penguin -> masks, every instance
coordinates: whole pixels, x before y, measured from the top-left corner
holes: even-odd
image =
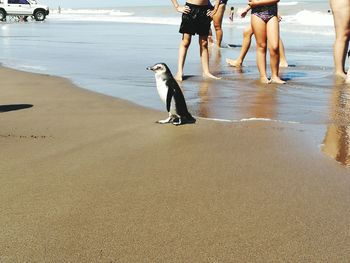
[[[157,123],[163,124],[167,123],[171,123],[175,125],[179,125],[187,123],[195,123],[196,120],[188,111],[184,96],[178,84],[174,78],[168,66],[164,63],[158,63],[153,66],[145,68],[154,72],[155,74],[156,84],[158,93],[161,99],[166,106],[169,115],[167,119],[157,121]]]

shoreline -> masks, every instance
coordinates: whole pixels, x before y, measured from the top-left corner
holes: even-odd
[[[154,76],[144,68],[159,61],[165,62],[174,73],[177,67],[178,45],[181,36],[173,26],[144,24],[140,31],[140,25],[104,22],[98,23],[76,21],[71,25],[69,21],[63,22],[53,21],[46,24],[18,24],[4,25],[3,29],[6,34],[3,44],[5,52],[2,58],[3,63],[17,69],[36,71],[40,73],[57,75],[70,79],[82,87],[116,97],[122,98],[155,109],[164,110],[154,87]],[[227,66],[224,58],[235,58],[240,51],[240,47],[232,48],[211,49],[210,62],[211,72],[223,78],[216,82],[202,79],[201,67],[198,62],[199,45],[194,41],[186,59],[185,75],[187,79],[182,86],[191,113],[197,116],[236,120],[255,117],[304,122],[324,121],[323,116],[317,112],[328,114],[327,106],[330,89],[333,85],[332,74],[333,61],[331,54],[331,38],[303,35],[303,48],[297,43],[297,33],[289,33],[282,36],[286,44],[287,58],[292,67],[281,70],[281,77],[288,81],[287,85],[274,87],[267,92],[257,81],[259,76],[255,61],[254,40],[250,51],[247,55],[243,68],[239,69]],[[242,39],[242,29],[232,29],[225,32],[226,42],[241,45]],[[37,34],[43,37],[36,48],[40,53],[28,51],[37,40]],[[322,43],[314,50],[314,42]],[[90,35],[91,31],[99,32],[96,36]],[[119,32],[126,35],[121,39]],[[159,35],[164,36],[159,43]],[[319,65],[320,58],[323,63]]]
[[[310,140],[304,125],[264,122],[243,122],[235,123],[217,122],[199,119],[196,124],[177,127],[170,125],[156,125],[155,121],[164,117],[166,113],[144,107],[119,99],[80,88],[64,78],[30,73],[0,67],[1,84],[0,111],[1,130],[0,137],[1,150],[0,155],[0,210],[0,262],[132,262],[175,262],[284,261],[345,261],[350,258],[349,244],[350,204],[350,179],[348,170],[320,152]]]

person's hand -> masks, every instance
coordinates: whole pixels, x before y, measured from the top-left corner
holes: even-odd
[[[189,6],[185,5],[186,6],[178,6],[176,9],[178,12],[187,14],[190,13],[191,10]]]
[[[211,17],[211,18],[216,14],[217,10],[213,9],[214,10],[208,9],[207,12],[207,16]]]
[[[244,18],[247,14],[249,10],[246,9],[240,14],[241,18]]]

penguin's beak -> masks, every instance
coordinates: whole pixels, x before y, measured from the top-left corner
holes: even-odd
[[[147,67],[146,70],[152,70],[153,71],[154,70],[153,67],[149,66],[151,67]]]

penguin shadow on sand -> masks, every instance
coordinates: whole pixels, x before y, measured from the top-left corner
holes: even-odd
[[[156,85],[158,93],[161,99],[165,105],[168,113],[168,118],[161,120],[157,121],[157,123],[162,124],[171,123],[174,125],[192,124],[196,122],[196,119],[189,113],[183,93],[179,85],[174,78],[168,66],[164,63],[158,63],[145,69],[150,70],[155,73]]]
[[[26,109],[33,107],[33,105],[31,104],[14,104],[10,105],[0,105],[0,113],[3,113],[8,112],[21,110]]]

